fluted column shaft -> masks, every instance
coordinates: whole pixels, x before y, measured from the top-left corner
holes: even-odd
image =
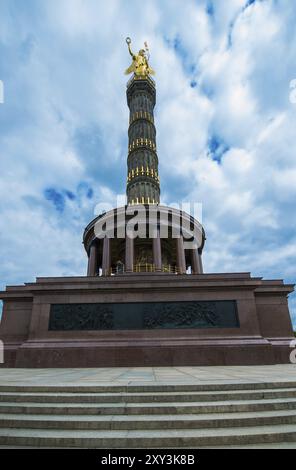
[[[202,274],[203,272],[201,257],[201,256],[199,253],[198,249],[192,249],[191,252],[192,273],[193,274]]]
[[[134,260],[134,239],[129,237],[126,233],[125,246],[125,271],[128,272],[133,272]]]
[[[160,186],[158,170],[158,160],[156,148],[156,132],[153,113],[156,99],[156,91],[154,82],[150,77],[142,78],[143,79],[134,78],[129,82],[127,90],[127,99],[130,112],[130,116],[128,156],[127,192],[128,204],[158,204],[160,200]]]
[[[95,241],[91,244],[90,249],[88,263],[87,277],[88,276],[95,276],[97,272],[97,242]]]
[[[185,254],[183,237],[181,235],[180,237],[176,239],[177,257],[177,266],[180,274],[185,274],[186,272],[186,265]]]
[[[204,270],[203,269],[202,257],[202,253],[198,250],[199,267],[199,269],[200,274],[203,274]]]
[[[103,247],[102,266],[102,275],[104,276],[108,276],[112,273],[110,273],[111,267],[111,258],[110,243],[110,239],[111,238],[105,237],[103,241]]]
[[[159,230],[157,230],[157,234],[156,238],[153,238],[153,260],[156,272],[161,272],[162,270],[162,265],[161,246],[161,242]]]

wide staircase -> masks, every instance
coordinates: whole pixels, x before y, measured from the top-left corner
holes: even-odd
[[[296,426],[296,382],[266,383],[251,383],[196,385],[160,385],[68,386],[0,386],[0,447],[14,447],[113,448],[185,448],[216,447],[281,446],[286,445],[296,447]]]

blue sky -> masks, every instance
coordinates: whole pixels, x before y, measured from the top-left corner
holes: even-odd
[[[203,202],[203,222],[208,236],[203,261],[207,272],[251,271],[253,275],[269,278],[284,278],[286,282],[295,282],[296,248],[296,169],[295,148],[296,104],[291,103],[289,84],[296,76],[296,2],[292,0],[147,0],[107,0],[0,0],[0,76],[5,88],[5,101],[0,107],[0,285],[24,283],[38,276],[82,275],[86,270],[86,258],[82,245],[82,230],[93,217],[96,202],[114,204],[117,194],[125,192],[128,113],[125,94],[126,77],[123,73],[130,61],[125,42],[125,36],[132,36],[134,50],[147,40],[151,50],[151,64],[157,73],[157,104],[156,111],[157,137],[163,203],[192,200]],[[296,326],[296,296],[290,296],[290,307]]]

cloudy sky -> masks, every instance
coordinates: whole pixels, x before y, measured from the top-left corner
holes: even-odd
[[[128,113],[125,94],[126,77],[122,72],[131,64],[124,38],[131,35],[135,51],[147,40],[151,50],[151,64],[157,73],[157,102],[156,113],[157,137],[163,203],[192,200],[203,202],[203,222],[208,236],[203,260],[206,272],[248,271],[267,278],[284,278],[286,282],[296,282],[296,165],[295,150],[296,102],[290,83],[296,76],[296,1],[290,0],[114,0],[0,0],[0,78],[4,84],[4,102],[0,106],[0,287],[32,280],[37,276],[64,276],[86,274],[86,257],[82,245],[82,231],[94,215],[94,207],[99,202],[114,204],[117,195],[125,192]],[[290,307],[296,326],[296,296],[290,296]]]

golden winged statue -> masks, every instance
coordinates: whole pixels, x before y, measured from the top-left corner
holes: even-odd
[[[126,38],[127,43],[129,52],[132,57],[133,61],[129,68],[125,72],[126,75],[133,73],[139,77],[146,77],[149,75],[155,75],[154,70],[150,67],[148,62],[149,60],[149,50],[146,42],[145,45],[145,49],[141,49],[138,54],[134,54],[131,49],[131,38]]]

